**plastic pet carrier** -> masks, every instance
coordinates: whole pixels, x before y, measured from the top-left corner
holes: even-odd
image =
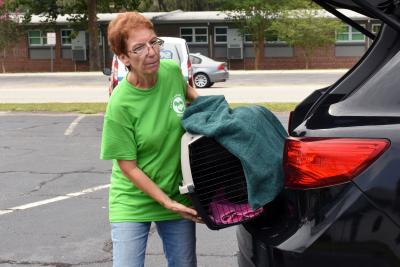
[[[189,194],[191,198],[194,207],[205,223],[210,229],[215,230],[245,222],[254,218],[263,212],[262,207],[253,211],[248,202],[248,198],[246,181],[243,169],[240,160],[213,139],[200,135],[194,135],[186,133],[182,136],[181,151],[181,159],[183,178],[183,182],[179,189],[181,194]]]

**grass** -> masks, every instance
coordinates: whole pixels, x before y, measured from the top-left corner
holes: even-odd
[[[0,111],[26,112],[44,112],[67,113],[74,113],[91,114],[95,114],[104,112],[106,108],[107,103],[26,103],[20,104],[22,103],[0,103]]]
[[[106,109],[106,103],[25,103],[0,103],[0,111],[25,112],[43,112],[66,113],[71,113],[92,114],[103,113]],[[285,112],[290,111],[294,109],[297,103],[254,103],[254,104],[263,106],[274,112]],[[235,103],[230,105],[232,108],[240,106],[253,105],[253,103]]]

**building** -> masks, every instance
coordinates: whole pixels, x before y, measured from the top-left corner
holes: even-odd
[[[252,69],[254,65],[254,52],[249,35],[242,37],[229,21],[226,14],[217,11],[187,12],[178,10],[170,12],[148,12],[142,13],[154,23],[156,31],[159,36],[170,36],[181,37],[187,40],[190,52],[198,52],[215,59],[228,62],[230,69]],[[71,39],[71,33],[75,32],[68,25],[69,23],[66,16],[61,16],[57,19],[55,29],[55,45],[49,45],[50,41],[46,31],[41,28],[42,17],[34,16],[31,21],[27,35],[15,47],[8,49],[5,58],[6,72],[36,72],[59,71],[85,71],[89,70],[88,55],[89,44],[88,35],[85,31],[79,31],[75,39]],[[316,52],[310,63],[310,68],[348,68],[355,64],[370,44],[370,40],[352,26],[345,26],[343,32],[337,33],[337,43],[330,47],[323,48]],[[305,63],[298,49],[276,39],[268,35],[264,51],[264,56],[259,69],[301,69],[305,67]],[[107,25],[118,14],[98,14],[99,36],[99,46],[101,50],[101,63],[103,67],[109,67],[112,56],[107,44]],[[369,20],[369,18],[349,10],[344,10],[343,13],[349,17],[373,32],[377,32],[380,26],[379,22]]]

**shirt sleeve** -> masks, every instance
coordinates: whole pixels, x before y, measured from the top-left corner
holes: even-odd
[[[100,158],[104,160],[109,160],[113,159],[120,160],[135,160],[137,156],[137,146],[136,141],[134,137],[134,133],[133,129],[123,125],[122,124],[107,117],[105,117],[103,127],[102,139],[101,148]]]

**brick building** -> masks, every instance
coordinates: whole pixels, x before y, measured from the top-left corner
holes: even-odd
[[[238,36],[238,32],[228,20],[226,14],[216,11],[194,12],[184,12],[179,10],[171,12],[147,12],[142,14],[151,19],[159,36],[174,36],[186,39],[191,53],[198,52],[215,59],[228,62],[230,69],[252,69],[254,65],[254,51],[250,40],[251,36]],[[53,31],[56,35],[55,46],[49,46],[46,31],[42,29],[41,24],[42,17],[34,16],[31,22],[26,36],[14,47],[6,51],[5,60],[6,72],[33,72],[60,71],[85,71],[89,69],[88,57],[89,41],[88,34],[81,30],[76,38],[71,39],[70,34],[74,31],[68,25],[67,17],[60,16]],[[355,64],[368,47],[371,41],[353,27],[345,25],[343,32],[337,34],[337,43],[329,47],[322,48],[315,53],[310,63],[310,68],[348,68]],[[298,49],[267,35],[267,39],[265,44],[264,57],[261,62],[260,69],[301,69],[305,67],[305,63]],[[101,52],[101,63],[103,67],[109,66],[112,56],[107,44],[107,24],[118,14],[98,14],[99,36],[99,45]],[[370,20],[369,18],[352,11],[344,10],[344,14],[373,32],[377,32],[380,26],[379,22]]]

